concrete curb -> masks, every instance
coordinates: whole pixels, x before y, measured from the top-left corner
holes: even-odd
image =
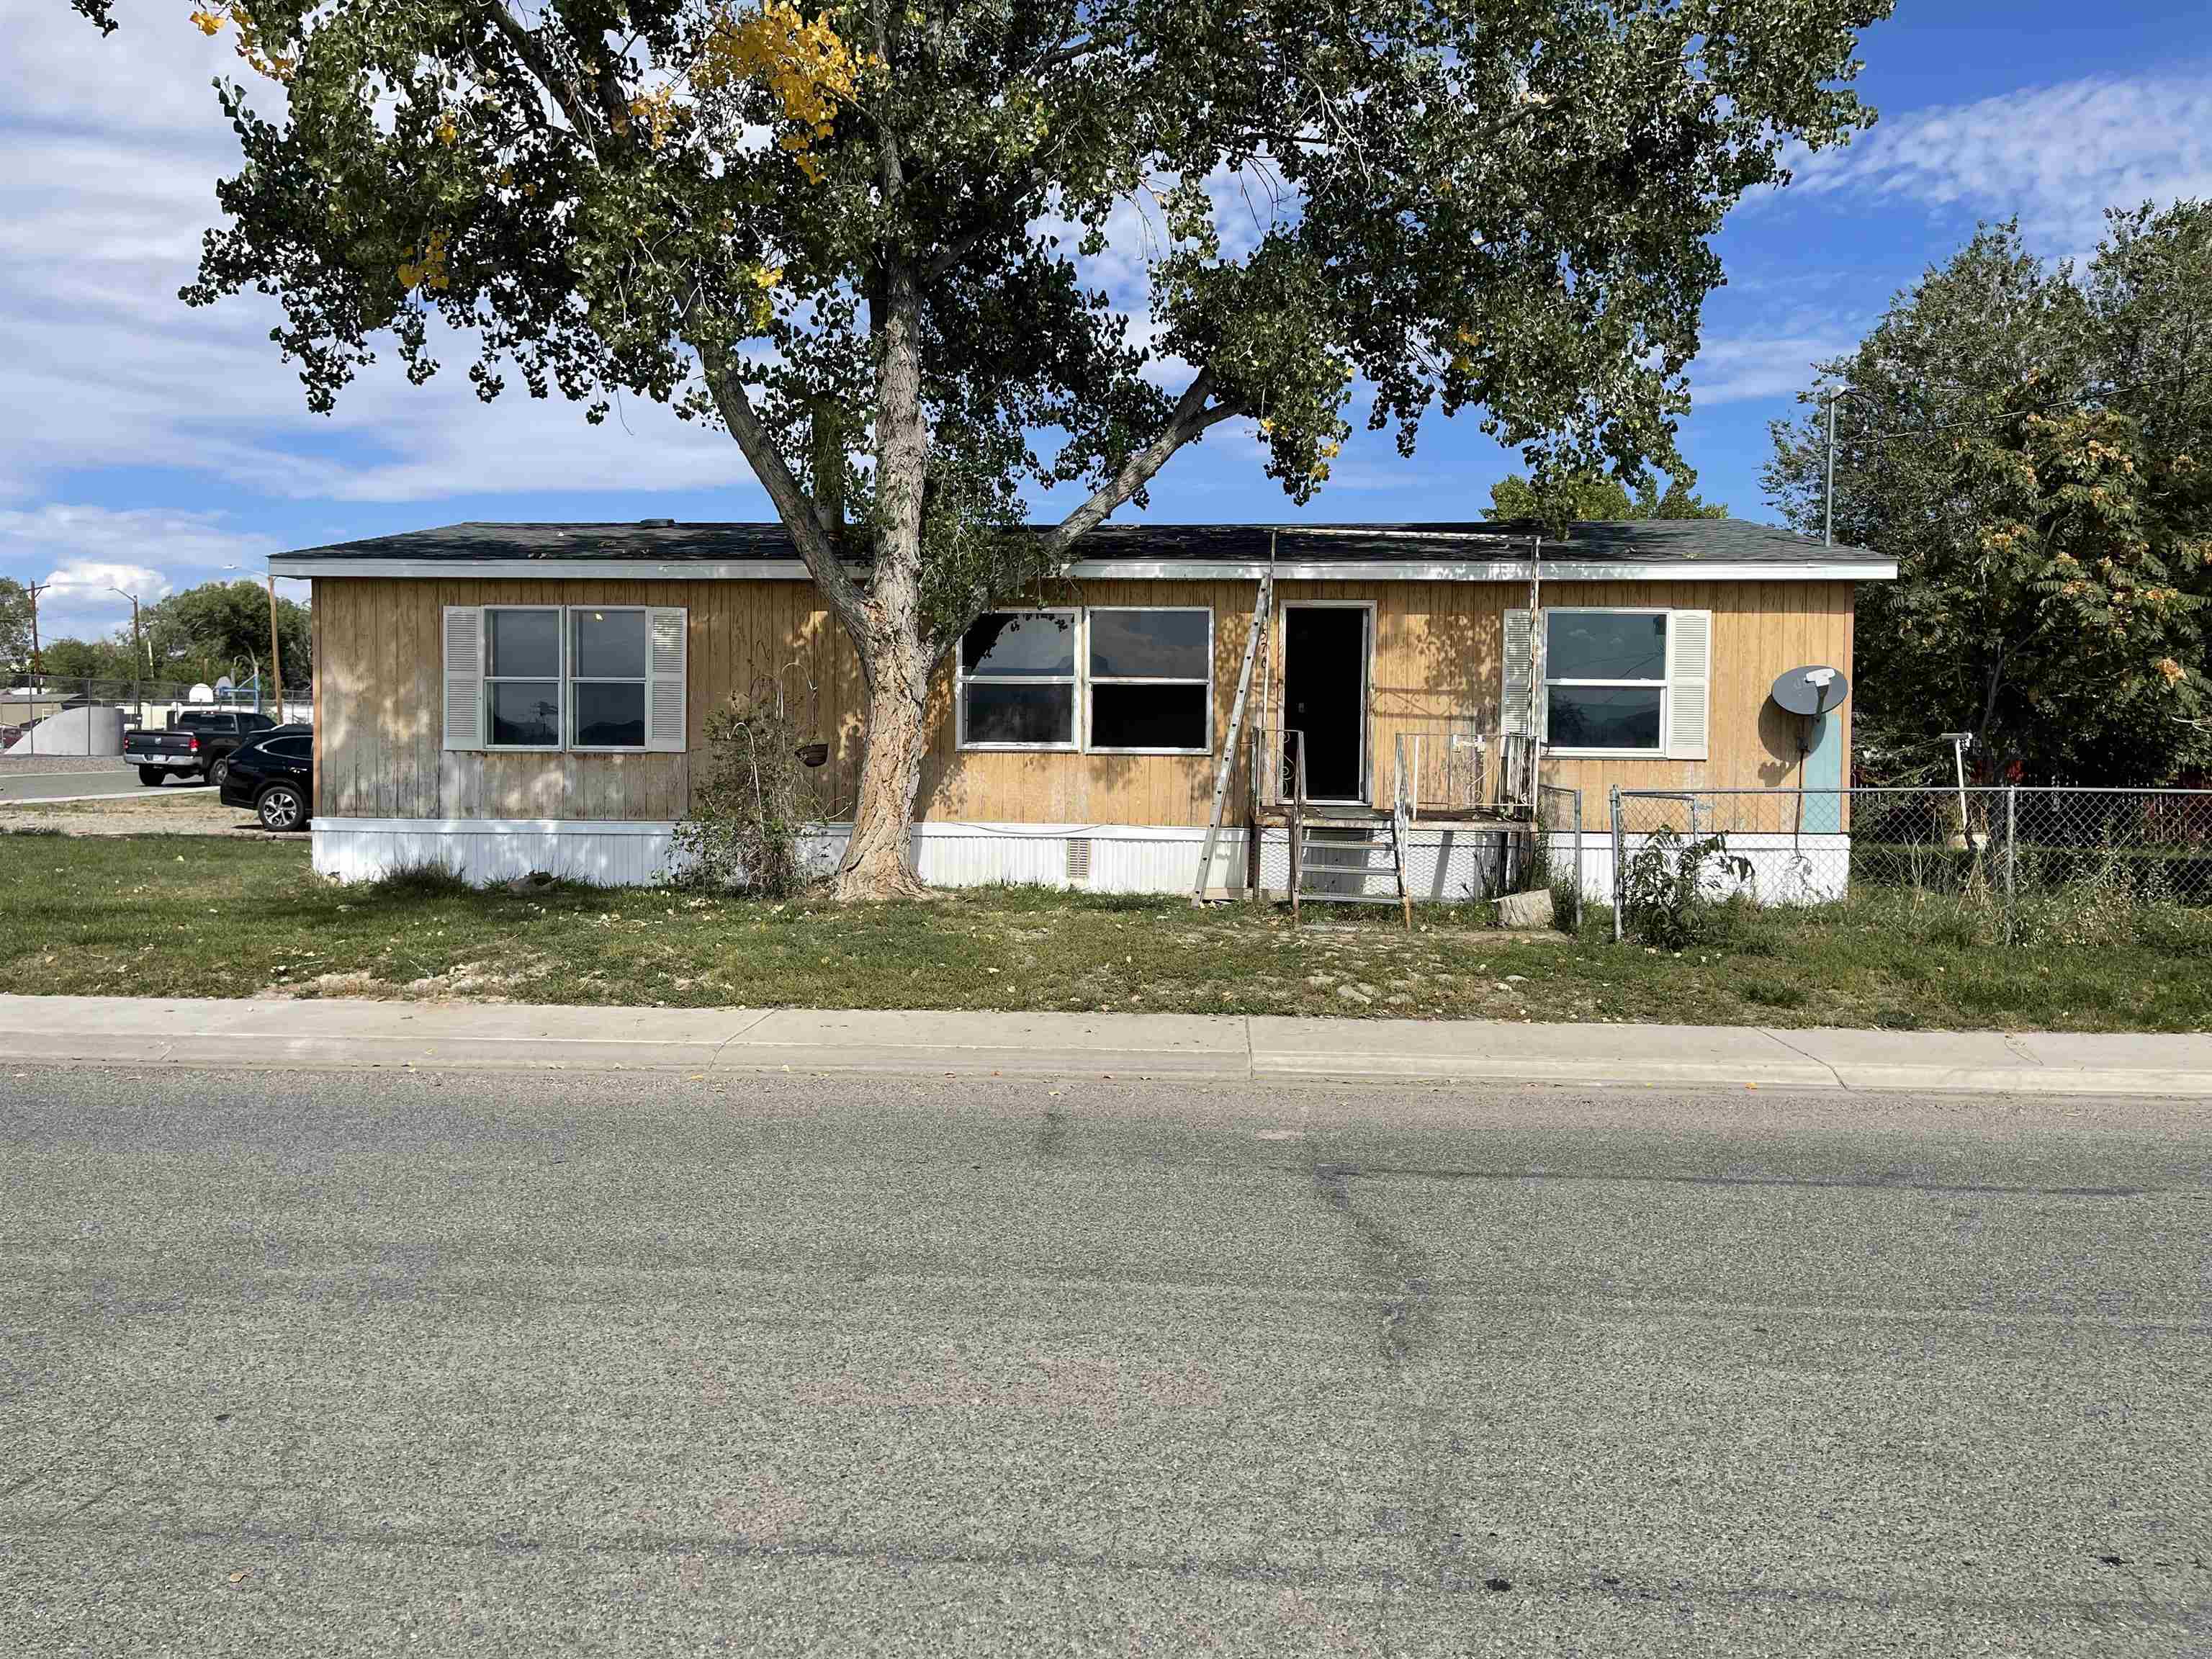
[[[2154,1096],[2212,1101],[2212,1036],[1800,1030],[1727,1027],[1337,1020],[1235,1016],[629,1008],[434,1004],[359,1000],[254,1000],[0,996],[0,1062],[295,1069],[413,1066],[428,1069],[840,1073],[1258,1079]]]

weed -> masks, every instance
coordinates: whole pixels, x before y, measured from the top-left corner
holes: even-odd
[[[1724,908],[1753,876],[1750,860],[1728,852],[1724,835],[1686,841],[1669,827],[1650,836],[1627,865],[1622,880],[1623,905],[1629,930],[1646,944],[1674,951],[1711,940],[1734,918],[1723,915]]]
[[[1787,982],[1754,980],[1745,984],[1740,993],[1745,1000],[1764,1007],[1794,1009],[1804,1006],[1811,1000],[1808,992],[1800,985]]]
[[[476,892],[476,888],[453,863],[432,859],[423,859],[395,865],[362,889],[367,896],[383,900],[440,898]]]

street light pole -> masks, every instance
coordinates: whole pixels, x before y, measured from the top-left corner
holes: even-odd
[[[280,726],[285,720],[276,592],[275,592],[273,570],[265,575],[269,599],[271,653],[271,669],[276,700],[276,717]]]
[[[1836,441],[1835,410],[1837,403],[1845,397],[1860,394],[1859,389],[1847,385],[1836,386],[1827,391],[1823,399],[1825,405],[1826,438],[1824,465],[1823,546],[1833,546],[1834,470]]]
[[[1832,546],[1833,473],[1834,468],[1836,394],[1832,393],[1826,400],[1826,434],[1824,493],[1824,526],[1823,546]]]

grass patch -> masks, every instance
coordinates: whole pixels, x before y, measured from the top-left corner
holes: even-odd
[[[1610,913],[1590,905],[1579,935],[1521,938],[1485,926],[1481,908],[1420,907],[1408,936],[1394,907],[1334,907],[1294,931],[1285,911],[1238,905],[1194,911],[1182,899],[1072,895],[1015,887],[969,890],[924,902],[848,909],[805,899],[781,903],[669,890],[471,889],[441,871],[407,872],[377,885],[338,886],[312,877],[301,842],[149,836],[16,839],[0,862],[0,991],[37,994],[355,995],[606,1004],[1215,1012],[1855,1026],[2197,1030],[2212,1025],[2212,981],[2194,927],[2081,947],[2039,942],[2014,951],[1909,927],[1879,902],[1818,913],[1753,912],[1723,938],[1677,953],[1610,940]]]
[[[430,860],[400,866],[366,885],[365,893],[374,899],[392,902],[465,896],[473,891],[472,884],[453,866]]]

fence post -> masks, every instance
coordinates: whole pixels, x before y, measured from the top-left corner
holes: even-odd
[[[1580,937],[1581,907],[1586,902],[1583,889],[1583,811],[1582,791],[1578,788],[1572,792],[1572,817],[1574,841],[1573,873],[1576,936]]]
[[[2016,892],[2016,805],[2017,786],[2009,784],[2005,788],[2007,841],[2004,878],[2005,890],[2005,939],[2008,947],[2015,945],[2017,937],[2015,915]]]
[[[1613,932],[1614,943],[1620,944],[1624,936],[1622,909],[1624,866],[1624,840],[1621,813],[1621,792],[1619,785],[1609,786],[1609,816],[1613,861]]]

